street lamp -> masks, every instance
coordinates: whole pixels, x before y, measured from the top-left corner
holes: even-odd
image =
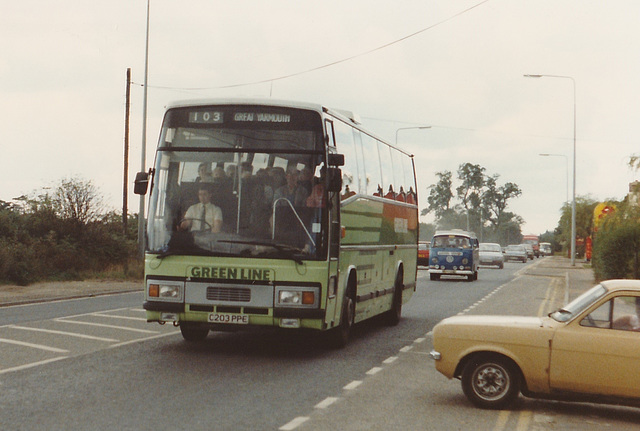
[[[149,20],[150,0],[147,0],[146,17],[145,57],[144,74],[143,97],[142,107],[143,113],[142,126],[141,149],[141,168],[140,172],[146,172],[146,156],[147,112],[147,99],[148,77],[148,63],[149,41]],[[139,204],[138,231],[138,252],[141,259],[144,260],[145,240],[144,230],[145,226],[145,196],[141,193]]]
[[[564,157],[566,162],[566,166],[565,164],[566,170],[566,201],[564,202],[569,202],[569,196],[568,198],[569,188],[569,167],[568,156],[563,154],[540,153],[539,156],[552,157]]]
[[[397,147],[398,139],[398,133],[400,130],[419,129],[429,129],[433,126],[416,126],[418,127],[413,126],[415,127],[410,127],[398,128],[396,131],[396,136],[395,143]]]
[[[573,84],[573,163],[573,176],[572,199],[571,233],[571,265],[575,266],[576,236],[576,88],[575,79],[569,76],[555,75],[532,75],[528,74],[523,76],[530,78],[539,78],[546,77],[553,78],[570,79]]]

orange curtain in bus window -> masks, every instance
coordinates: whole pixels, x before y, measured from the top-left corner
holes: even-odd
[[[384,197],[388,199],[395,199],[395,192],[393,191],[393,187],[391,184],[387,193]]]

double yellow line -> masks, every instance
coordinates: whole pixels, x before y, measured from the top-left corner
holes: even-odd
[[[553,277],[545,293],[545,295],[538,309],[537,315],[540,317],[545,316],[558,307],[557,300],[563,289],[563,285],[564,279],[560,277]],[[533,416],[533,412],[528,410],[523,410],[518,413],[517,423],[514,431],[524,431],[528,430]],[[492,431],[504,431],[512,412],[507,410],[499,411],[495,426]]]
[[[519,414],[516,426],[515,431],[524,431],[528,430],[533,414],[531,411],[521,411]],[[506,426],[511,413],[511,411],[501,410],[499,413],[498,417],[494,431],[500,431],[504,430]]]
[[[562,289],[562,284],[564,279],[560,277],[553,277],[546,291],[545,296],[539,307],[537,315],[539,317],[545,316],[551,312],[558,308],[558,304],[556,303],[559,293]]]

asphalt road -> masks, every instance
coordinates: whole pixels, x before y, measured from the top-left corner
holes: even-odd
[[[541,261],[526,264],[509,263],[504,270],[482,269],[477,283],[456,279],[428,282],[428,272],[420,269],[417,292],[404,309],[401,323],[391,328],[376,320],[356,326],[350,345],[340,350],[329,349],[319,337],[262,331],[243,333],[211,333],[205,342],[196,344],[185,343],[176,328],[145,323],[141,305],[143,297],[138,293],[0,308],[0,429],[27,430],[173,430],[177,429],[206,430],[443,429],[498,429],[495,424],[522,423],[521,412],[505,413],[487,412],[472,408],[463,397],[458,383],[438,375],[426,356],[430,342],[428,332],[440,319],[455,314],[491,311],[504,313],[539,312],[561,299],[564,283],[561,275],[520,276],[525,268],[535,268]],[[510,287],[526,279],[528,293],[539,301],[525,301]],[[534,429],[542,417],[565,417],[562,411],[546,416],[534,410],[525,429]],[[596,407],[604,412],[595,419],[599,425],[615,407]],[[640,419],[635,410],[623,409],[631,420]]]

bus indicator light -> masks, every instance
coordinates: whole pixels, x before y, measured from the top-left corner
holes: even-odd
[[[314,292],[310,291],[306,291],[302,293],[302,304],[309,305],[313,305],[315,302],[315,297]]]

